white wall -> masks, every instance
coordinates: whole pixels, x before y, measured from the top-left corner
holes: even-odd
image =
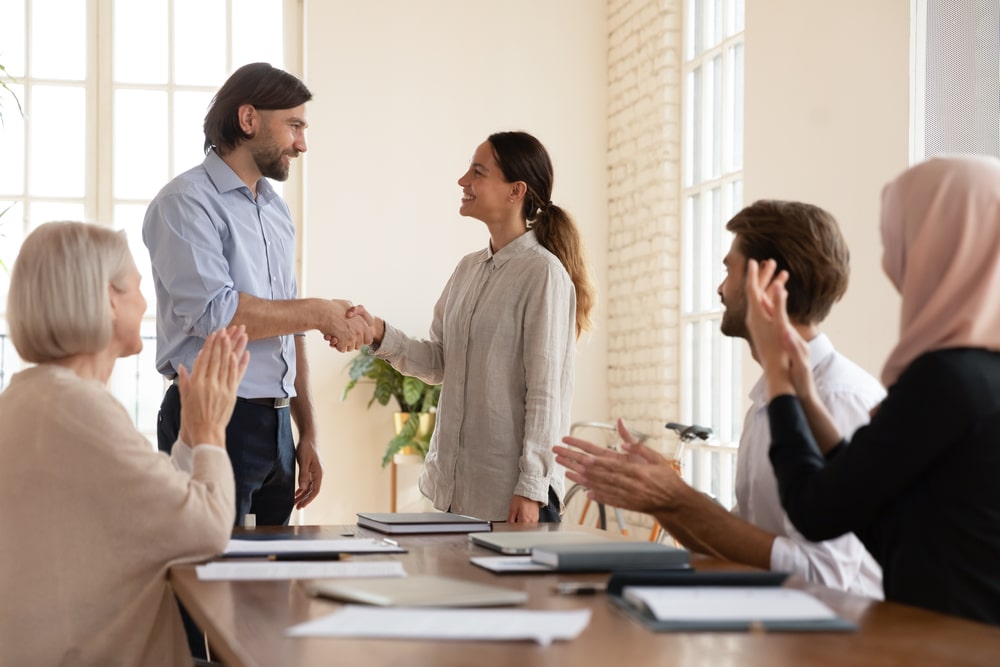
[[[316,96],[309,106],[309,152],[305,164],[303,290],[306,295],[351,299],[414,335],[426,335],[435,301],[460,256],[484,247],[488,239],[483,223],[457,216],[461,189],[456,185],[477,145],[495,130],[524,129],[536,135],[548,148],[556,168],[553,200],[574,214],[584,236],[603,298],[607,249],[606,126],[606,13],[604,0],[506,0],[499,4],[459,0],[375,0],[370,2],[305,0],[305,80]],[[328,349],[315,331],[308,338],[313,391],[326,474],[322,495],[302,516],[309,523],[354,522],[354,512],[388,510],[390,474],[379,466],[384,444],[391,438],[391,410],[377,405],[365,411],[370,392],[362,386],[343,403],[339,400],[350,356]],[[607,418],[605,308],[600,304],[593,333],[579,343],[574,419]]]
[[[898,332],[898,297],[882,273],[879,228],[880,195],[882,186],[908,165],[909,115],[909,0],[753,0],[746,3],[745,202],[761,198],[797,199],[824,207],[837,217],[852,253],[852,280],[844,300],[835,307],[824,328],[839,349],[878,377]],[[751,384],[760,371],[750,363],[744,374]]]

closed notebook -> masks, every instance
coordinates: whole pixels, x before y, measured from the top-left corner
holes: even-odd
[[[599,542],[539,546],[532,549],[531,557],[534,562],[546,565],[560,571],[601,571],[624,570],[669,569],[687,569],[690,563],[690,553],[686,550],[658,543],[644,542],[603,541]]]
[[[425,607],[484,607],[518,605],[527,601],[527,592],[498,586],[445,577],[420,575],[401,578],[383,578],[349,579],[316,581],[308,585],[311,594],[343,601],[382,606]]]
[[[422,512],[420,513],[358,513],[358,525],[389,534],[444,533],[487,531],[493,530],[490,521],[455,513],[435,512]]]

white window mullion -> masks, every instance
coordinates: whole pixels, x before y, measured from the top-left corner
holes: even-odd
[[[742,203],[742,68],[741,58],[744,3],[740,0],[687,0],[685,7],[685,40],[682,73],[684,82],[683,169],[682,275],[684,279],[681,321],[681,413],[685,419],[713,427],[715,443],[691,452],[691,479],[698,489],[714,493],[722,502],[731,503],[734,447],[730,446],[738,435],[737,419],[741,404],[738,343],[719,333],[721,306],[715,291],[722,278],[721,262],[730,238],[723,224]]]
[[[113,145],[113,123],[112,56],[114,23],[113,18],[113,0],[90,0],[90,20],[94,28],[88,32],[91,37],[88,49],[88,78],[87,85],[89,118],[88,123],[88,162],[91,166],[88,188],[87,221],[110,225],[114,217],[112,179],[101,176],[112,173]]]

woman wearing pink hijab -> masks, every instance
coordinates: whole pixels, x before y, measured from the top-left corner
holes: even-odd
[[[787,273],[776,275],[773,261],[748,266],[748,325],[767,378],[772,439],[770,453],[784,507],[795,526],[810,540],[822,541],[853,531],[883,567],[885,599],[1000,625],[1000,162],[991,158],[951,157],[932,159],[908,169],[884,188],[882,217],[883,267],[902,297],[900,337],[881,375],[889,393],[868,424],[854,433],[849,446],[816,399],[805,348],[789,326],[785,309]]]

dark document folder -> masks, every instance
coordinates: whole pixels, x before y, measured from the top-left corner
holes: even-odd
[[[687,550],[657,543],[645,542],[601,541],[589,543],[544,545],[532,548],[531,558],[535,562],[549,566],[560,572],[583,571],[599,572],[603,571],[634,570],[688,569],[691,555]]]

